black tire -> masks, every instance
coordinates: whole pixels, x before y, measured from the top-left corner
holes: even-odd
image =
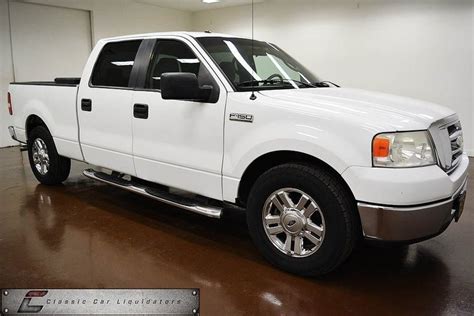
[[[291,163],[278,166],[269,170],[259,177],[253,186],[250,193],[247,206],[247,221],[250,234],[257,248],[270,263],[286,271],[300,275],[320,276],[329,273],[337,267],[349,256],[360,237],[360,222],[356,208],[356,203],[351,193],[332,172],[320,167],[308,165]],[[264,227],[262,214],[265,203],[273,193],[284,188],[292,188],[302,191],[311,197],[318,204],[320,212],[318,216],[324,217],[324,235],[321,243],[313,253],[308,252],[306,257],[294,257],[294,251],[291,255],[280,250],[270,240]],[[279,225],[283,226],[281,216]],[[304,234],[305,227],[300,233]],[[294,240],[291,245],[295,245]]]
[[[39,182],[48,185],[56,185],[61,183],[68,178],[70,171],[71,163],[70,159],[59,155],[51,135],[47,128],[43,126],[36,126],[31,132],[28,138],[28,142],[27,143],[29,160],[32,171]],[[46,147],[49,160],[49,169],[43,174],[36,168],[33,156],[33,151],[34,143],[37,139],[41,140]]]

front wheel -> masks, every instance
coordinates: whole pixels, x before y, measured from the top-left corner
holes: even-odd
[[[33,129],[29,135],[27,144],[29,160],[32,171],[39,182],[49,185],[59,184],[66,180],[70,172],[71,163],[70,159],[59,155],[55,146],[53,138],[48,130],[42,126],[38,126]]]
[[[276,266],[292,273],[303,275],[323,275],[333,270],[345,260],[351,252],[359,236],[359,223],[353,197],[348,190],[335,175],[323,168],[300,164],[286,164],[270,169],[258,178],[251,191],[248,202],[247,219],[250,234],[255,244],[266,259]]]

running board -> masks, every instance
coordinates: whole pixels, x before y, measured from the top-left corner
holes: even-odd
[[[82,172],[86,177],[112,185],[159,201],[170,205],[213,218],[221,218],[223,208],[214,206],[205,205],[205,203],[200,204],[190,199],[161,190],[157,190],[152,188],[119,178],[114,177],[104,173],[95,171],[91,169],[87,169]]]

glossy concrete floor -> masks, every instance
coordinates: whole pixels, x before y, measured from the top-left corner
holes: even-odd
[[[197,287],[201,289],[201,311],[203,315],[240,315],[244,314],[279,315],[341,315],[354,314],[471,315],[474,311],[474,192],[468,194],[465,211],[459,223],[451,225],[444,234],[431,240],[407,247],[389,249],[362,245],[339,270],[322,279],[302,278],[279,271],[265,262],[255,249],[246,231],[245,217],[241,214],[228,214],[220,221],[189,213],[85,178],[80,174],[85,165],[74,162],[70,178],[63,186],[51,187],[37,184],[29,168],[26,153],[21,154],[17,148],[0,149],[0,287],[45,288],[132,288]]]

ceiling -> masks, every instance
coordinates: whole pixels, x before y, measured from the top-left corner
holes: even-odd
[[[167,8],[171,8],[186,11],[197,11],[208,10],[227,7],[243,5],[251,4],[253,0],[220,0],[219,2],[210,4],[204,3],[200,0],[134,0],[137,2],[149,4]],[[265,0],[254,0],[254,3],[259,3]]]

